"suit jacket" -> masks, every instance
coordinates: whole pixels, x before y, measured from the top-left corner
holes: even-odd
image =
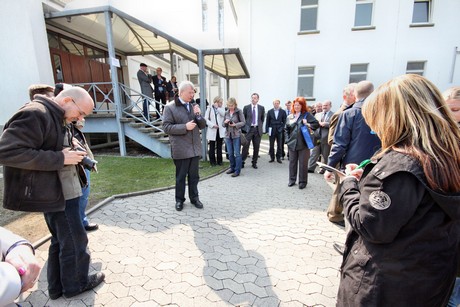
[[[325,112],[316,113],[315,117],[319,122],[321,121],[327,122],[326,123],[326,125],[315,130],[314,135],[316,139],[321,141],[321,143],[324,143],[328,141],[329,127],[329,123],[333,114],[333,112],[329,111],[322,121],[322,120],[324,113]]]
[[[246,105],[243,109],[243,113],[245,118],[246,123],[245,128],[245,132],[249,132],[250,129],[252,124],[252,112],[253,104],[248,104],[250,105]],[[263,124],[265,116],[265,111],[264,107],[259,104],[257,104],[258,111],[257,126],[259,132],[259,136],[263,134]]]
[[[161,77],[161,81],[156,74],[155,76],[152,76],[152,82],[154,86],[155,96],[164,95],[166,95],[167,89],[167,85],[166,78],[162,76]]]
[[[144,73],[143,71],[139,69],[137,73],[137,78],[139,82],[142,94],[143,94],[151,98],[153,98],[153,90],[150,84],[152,81],[152,76],[149,74]]]
[[[272,129],[272,136],[276,133],[283,133],[285,124],[286,124],[286,119],[287,115],[285,111],[284,110],[280,108],[278,111],[278,118],[275,117],[275,112],[274,107],[267,112],[265,131],[268,133],[270,126]]]

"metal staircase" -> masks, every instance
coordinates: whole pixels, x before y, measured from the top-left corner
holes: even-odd
[[[155,100],[136,91],[123,84],[119,83],[120,95],[122,99],[122,116],[117,120],[116,111],[117,106],[113,100],[113,91],[110,83],[94,83],[72,84],[78,86],[85,88],[92,97],[95,103],[95,107],[92,114],[85,117],[86,123],[83,132],[88,133],[119,133],[120,128],[125,136],[136,142],[160,156],[164,158],[171,158],[169,142],[169,138],[164,132],[162,128],[162,116],[155,108]],[[150,114],[148,119],[142,113],[142,105],[145,98],[148,102],[150,107]]]

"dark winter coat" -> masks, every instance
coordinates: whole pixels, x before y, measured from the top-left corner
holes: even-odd
[[[340,197],[344,205],[344,213],[352,228],[347,237],[341,273],[341,278],[337,302],[337,306],[445,306],[451,292],[455,279],[458,254],[460,211],[460,193],[453,195],[441,194],[430,189],[427,185],[423,170],[419,163],[410,156],[390,150],[378,162],[368,164],[359,183],[353,178],[344,179]]]
[[[0,162],[4,167],[4,195],[3,206],[7,209],[32,212],[45,212],[62,211],[65,207],[65,201],[58,172],[64,167],[64,155],[62,151],[65,131],[64,122],[64,110],[54,102],[43,97],[39,97],[20,109],[6,124],[0,139]]]

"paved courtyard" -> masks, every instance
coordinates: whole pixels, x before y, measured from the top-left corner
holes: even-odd
[[[344,230],[327,221],[325,211],[331,195],[331,190],[319,174],[310,174],[307,189],[299,190],[297,185],[288,188],[288,161],[268,163],[268,156],[262,151],[258,169],[244,168],[240,177],[233,178],[224,173],[200,182],[199,186],[200,198],[205,206],[203,210],[195,209],[187,199],[183,212],[177,212],[174,207],[174,188],[136,196],[116,199],[101,207],[90,215],[91,221],[100,224],[100,230],[89,233],[89,247],[92,258],[92,270],[102,270],[106,275],[106,281],[96,288],[70,299],[49,300],[47,294],[46,267],[48,242],[38,249],[37,254],[44,266],[36,287],[19,298],[22,306],[253,306],[334,306],[339,280],[341,257],[332,247],[333,242],[343,242],[345,238]]]

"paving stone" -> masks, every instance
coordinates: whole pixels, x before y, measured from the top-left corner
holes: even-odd
[[[309,178],[309,187],[304,191],[287,187],[287,163],[274,166],[268,163],[268,157],[261,151],[259,170],[245,169],[237,181],[231,181],[233,189],[225,189],[230,183],[229,175],[223,174],[199,182],[200,198],[205,204],[204,210],[197,210],[187,202],[182,213],[174,210],[174,189],[114,200],[91,214],[90,219],[100,225],[100,230],[88,234],[92,260],[91,271],[105,271],[107,280],[94,291],[88,291],[71,300],[61,299],[50,301],[47,296],[46,270],[48,241],[37,250],[37,256],[44,265],[42,274],[36,287],[22,296],[22,305],[45,306],[183,306],[334,306],[339,282],[339,268],[343,258],[333,250],[332,243],[345,241],[345,231],[328,221],[325,212],[332,192],[320,175],[312,174]],[[239,198],[248,200],[236,206],[231,200],[237,188]],[[264,182],[260,188],[253,188],[256,181]],[[216,201],[216,191],[219,187],[219,199]]]

